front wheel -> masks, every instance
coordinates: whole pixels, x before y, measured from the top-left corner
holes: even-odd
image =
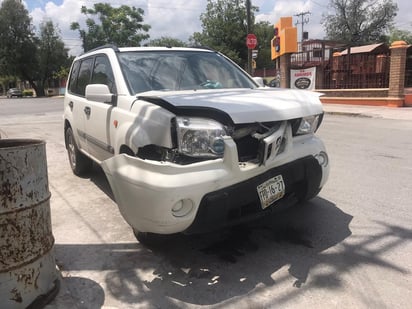
[[[75,175],[80,176],[84,174],[91,169],[92,165],[92,160],[80,152],[75,142],[72,129],[70,127],[66,129],[65,134],[66,148],[67,148],[70,165],[72,170]]]
[[[136,238],[139,242],[140,243],[145,246],[159,246],[166,243],[167,241],[172,235],[157,234],[148,232],[141,232],[133,228],[133,232]]]
[[[310,200],[316,197],[320,192],[322,188],[318,188],[311,191],[305,190],[298,193],[297,195],[299,203],[298,205],[301,205]]]

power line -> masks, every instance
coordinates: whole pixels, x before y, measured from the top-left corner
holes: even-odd
[[[301,42],[305,41],[304,40],[304,24],[310,23],[309,22],[309,17],[305,18],[306,15],[310,15],[311,13],[309,11],[303,12],[302,12],[298,14],[293,15],[301,18],[301,21],[298,20],[295,24],[296,26],[300,24],[301,24],[301,35],[302,37]]]

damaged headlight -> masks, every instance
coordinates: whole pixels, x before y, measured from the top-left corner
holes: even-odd
[[[222,157],[224,153],[224,143],[223,136],[228,135],[223,125],[213,120],[209,119],[186,117],[176,117],[176,127],[178,151],[183,154],[193,157],[207,157],[209,158]]]
[[[311,115],[313,116],[302,117],[298,128],[295,134],[299,135],[308,134],[316,132],[316,131],[320,125],[321,121],[321,115]]]

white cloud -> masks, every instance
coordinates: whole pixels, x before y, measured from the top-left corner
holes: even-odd
[[[320,24],[321,14],[319,10],[314,7],[313,1],[300,1],[280,0],[275,3],[271,11],[261,14],[258,13],[256,16],[256,21],[268,21],[273,24],[277,22],[281,16],[282,17],[293,16],[293,23],[300,22],[296,25],[298,28],[298,36],[301,37],[301,25],[302,21],[300,17],[294,15],[305,12],[310,12],[310,15],[305,16],[308,20],[304,19],[304,31],[309,33],[309,38],[314,39],[320,39],[324,37],[324,32]],[[263,6],[267,0],[261,0]]]
[[[328,13],[328,8],[330,0],[308,0],[304,1],[300,0],[279,0],[275,2],[272,0],[253,0],[253,4],[265,9],[265,12],[256,14],[256,21],[268,21],[272,23],[276,23],[281,16],[292,16],[295,23],[298,19],[295,15],[299,13],[308,11],[311,12],[308,23],[304,25],[304,31],[309,31],[309,38],[316,39],[321,39],[325,36],[325,32],[321,24],[322,14]],[[412,32],[412,1],[408,0],[393,0],[398,6],[398,13],[395,19],[395,26],[400,29],[407,30]],[[301,26],[299,23],[298,28],[299,34],[300,36]],[[333,14],[335,12],[331,11],[329,13]]]
[[[151,26],[149,33],[151,40],[165,36],[169,36],[186,41],[194,32],[201,31],[200,15],[206,10],[207,0],[197,0],[193,1],[181,0],[113,0],[109,2],[112,6],[125,5],[140,7],[145,11],[143,22]],[[22,3],[29,3],[31,7],[40,6],[30,12],[36,27],[46,18],[50,19],[59,26],[61,33],[66,45],[71,49],[71,54],[78,55],[82,50],[78,32],[70,30],[70,24],[75,21],[82,24],[85,18],[80,12],[81,5],[91,7],[95,3],[109,1],[95,0],[59,0],[60,5],[53,4],[58,0],[26,0]],[[253,6],[259,7],[259,11],[256,15],[256,21],[268,21],[274,24],[281,16],[294,16],[294,23],[298,19],[293,15],[310,10],[309,22],[304,25],[304,30],[309,32],[309,38],[320,39],[324,37],[324,31],[320,23],[322,15],[327,9],[329,0],[251,0]],[[395,0],[399,8],[398,15],[395,20],[396,26],[401,29],[412,31],[412,0]],[[299,36],[301,30],[299,25]]]
[[[185,0],[162,1],[154,0],[115,0],[110,2],[111,6],[125,5],[139,7],[144,10],[144,23],[151,26],[149,33],[151,40],[165,36],[173,37],[185,41],[196,31],[200,31],[200,24],[199,17],[201,13],[205,11],[207,0],[193,1],[189,2]],[[36,8],[30,13],[37,28],[40,23],[45,19],[50,19],[59,26],[65,44],[69,48],[72,55],[79,55],[82,51],[81,42],[77,31],[70,30],[70,24],[75,21],[84,26],[85,16],[80,12],[82,4],[92,8],[90,1],[68,0],[64,0],[61,5],[56,5],[50,1],[43,8]],[[100,1],[93,1],[94,4]]]
[[[145,20],[152,27],[150,31],[151,40],[164,36],[168,36],[187,41],[190,36],[195,32],[201,29],[200,15],[205,11],[207,0],[188,1],[186,0],[162,1],[148,0],[148,8]]]
[[[71,23],[75,21],[83,21],[84,18],[80,11],[82,5],[84,5],[85,1],[73,0],[66,0],[60,5],[56,5],[52,2],[47,2],[44,8],[35,8],[30,14],[33,19],[34,24],[38,31],[40,23],[46,20],[52,20],[55,25],[57,25],[61,32],[61,35],[65,44],[69,48],[71,55],[77,55],[82,52],[81,41],[79,38],[78,32],[70,30]]]

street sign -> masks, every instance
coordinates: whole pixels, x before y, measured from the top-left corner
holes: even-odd
[[[249,50],[250,49],[254,49],[257,45],[257,39],[255,35],[253,34],[248,34],[246,40],[246,44]]]

